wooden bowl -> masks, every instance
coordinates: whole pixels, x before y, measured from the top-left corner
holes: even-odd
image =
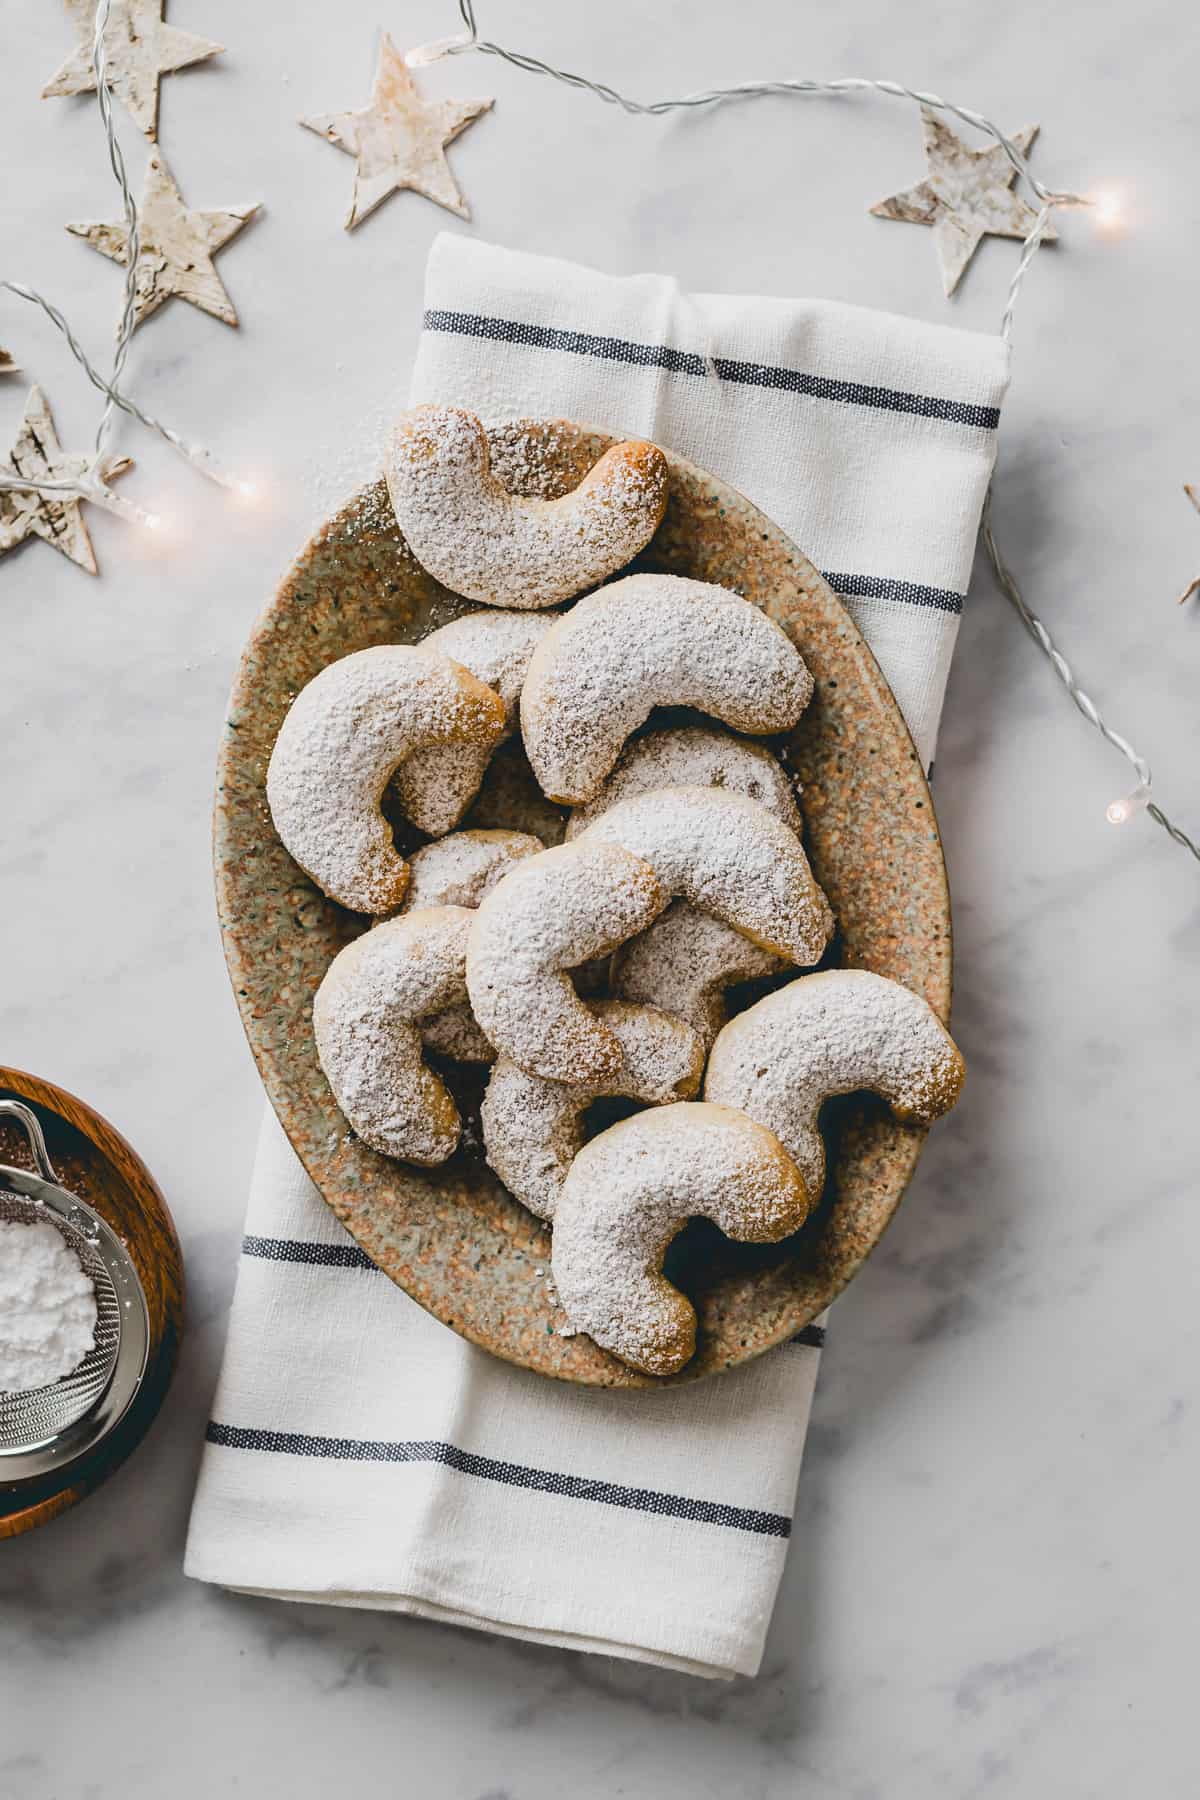
[[[59,1183],[89,1204],[124,1240],[136,1266],[148,1307],[150,1335],[146,1373],[128,1412],[112,1432],[76,1462],[35,1482],[5,1487],[3,1458],[0,1462],[0,1539],[17,1536],[75,1506],[106,1479],[140,1442],[160,1408],[174,1371],[183,1325],[183,1270],[181,1249],[170,1212],[146,1166],[120,1134],[87,1104],[52,1084],[17,1070],[0,1067],[0,1097],[23,1100],[39,1117]],[[16,1123],[0,1117],[0,1163],[33,1170],[24,1133]]]
[[[266,762],[291,699],[326,663],[383,642],[414,641],[471,606],[446,591],[420,567],[398,532],[382,480],[360,491],[306,546],[258,623],[241,659],[220,751],[215,818],[216,893],[226,955],[247,1035],[272,1104],[316,1186],[368,1255],[418,1302],[472,1342],[533,1371],[580,1383],[624,1387],[658,1386],[582,1337],[559,1336],[566,1315],[548,1300],[549,1233],[501,1185],[482,1160],[475,1125],[483,1076],[457,1068],[448,1072],[467,1121],[463,1147],[442,1167],[426,1171],[378,1156],[352,1136],[318,1066],[311,1025],[312,996],[333,957],[366,923],[327,901],[284,851],[272,828],[264,793]],[[781,623],[801,649],[816,681],[815,698],[782,754],[801,780],[808,851],[840,930],[826,962],[878,971],[922,994],[944,1020],[950,1012],[952,948],[945,869],[930,795],[917,756],[892,694],[854,624],[811,562],[746,499],[692,464],[672,455],[670,499],[664,523],[635,566],[700,578],[735,589]],[[669,1267],[699,1313],[698,1353],[679,1379],[691,1379],[739,1364],[803,1329],[846,1285],[881,1235],[916,1164],[925,1132],[896,1124],[880,1101],[863,1097],[830,1108],[830,1176],[823,1204],[803,1231],[780,1246],[734,1245],[706,1226],[690,1226]],[[496,466],[515,488],[552,494],[573,488],[613,439],[570,423],[525,421],[491,433]]]

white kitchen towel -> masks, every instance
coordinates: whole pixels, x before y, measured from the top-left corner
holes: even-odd
[[[275,1597],[392,1610],[718,1677],[757,1672],[784,1559],[823,1330],[819,1325],[757,1362],[695,1386],[626,1394],[568,1387],[504,1365],[458,1339],[380,1275],[332,1217],[269,1115],[256,1162],[228,1340],[194,1506],[185,1567],[196,1578]],[[613,277],[444,235],[432,250],[412,399],[461,403],[489,418],[556,415],[654,439],[722,475],[778,521],[821,568],[851,610],[897,692],[924,762],[930,761],[1007,379],[1007,352],[999,340],[824,302],[685,295],[666,277]]]

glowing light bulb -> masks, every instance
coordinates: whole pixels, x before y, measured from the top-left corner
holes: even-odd
[[[230,491],[235,502],[240,508],[246,511],[260,509],[268,499],[268,488],[258,479],[247,477],[236,479],[230,483]]]
[[[1125,824],[1148,804],[1150,797],[1149,785],[1142,783],[1130,794],[1111,802],[1106,809],[1106,817],[1109,823],[1115,825]]]
[[[1119,235],[1128,225],[1128,209],[1125,197],[1117,188],[1102,188],[1091,195],[1092,215],[1097,229],[1106,235]]]

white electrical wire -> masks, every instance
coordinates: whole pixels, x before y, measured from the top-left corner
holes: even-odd
[[[124,301],[114,354],[111,378],[95,441],[96,457],[101,457],[110,432],[115,401],[114,392],[124,368],[129,344],[135,327],[140,231],[138,210],[129,184],[125,162],[114,127],[111,96],[107,84],[107,55],[104,39],[112,0],[98,0],[93,34],[92,57],[99,111],[104,128],[110,166],[121,192],[127,231]]]

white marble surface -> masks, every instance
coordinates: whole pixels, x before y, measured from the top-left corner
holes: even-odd
[[[345,238],[351,163],[295,127],[295,115],[365,99],[378,10],[354,0],[324,14],[272,0],[178,0],[175,22],[228,43],[229,55],[166,85],[162,145],[192,205],[264,200],[267,210],[220,262],[245,324],[236,334],[176,303],[137,337],[130,368],[142,400],[274,485],[270,513],[244,517],[139,436],[122,439],[143,463],[125,488],[189,524],[190,536],[160,559],[112,520],[92,521],[104,577],[93,584],[37,544],[0,564],[4,684],[4,1057],[85,1094],[134,1139],[166,1190],[182,1231],[191,1283],[188,1343],[166,1414],[133,1464],[75,1515],[0,1549],[0,1794],[7,1800],[204,1800],[211,1794],[437,1793],[453,1800],[803,1795],[911,1800],[1194,1793],[1200,1774],[1193,1719],[1198,1457],[1194,1053],[1200,871],[1144,820],[1118,835],[1102,816],[1125,771],[1070,709],[980,568],[963,626],[938,760],[937,795],[957,906],[957,1030],[974,1072],[963,1106],[937,1134],[887,1244],[835,1310],[785,1581],[761,1678],[720,1687],[406,1621],[233,1598],[183,1581],[182,1535],[231,1284],[259,1096],[222,966],[210,894],[208,827],[214,743],[239,645],[288,555],[363,470],[408,379],[426,247],[447,216],[407,195]],[[1164,802],[1200,825],[1195,712],[1200,624],[1171,601],[1200,563],[1200,525],[1178,490],[1200,476],[1195,362],[1197,42],[1187,6],[882,5],[795,9],[781,0],[679,0],[585,8],[480,0],[485,30],[649,94],[770,72],[887,74],[934,86],[1014,127],[1040,119],[1039,166],[1067,185],[1125,176],[1138,188],[1134,233],[1112,246],[1077,221],[1035,274],[1020,322],[997,511],[1013,557],[1102,700],[1156,764]],[[692,287],[816,293],[947,318],[925,235],[868,219],[866,206],[921,171],[916,117],[893,103],[775,103],[650,124],[476,58],[430,71],[430,89],[499,97],[452,153],[482,235],[623,270],[666,267]],[[6,271],[44,285],[98,348],[115,312],[120,277],[60,227],[115,211],[91,106],[36,98],[69,45],[64,19],[52,5],[6,9],[0,83],[0,232]],[[85,440],[96,410],[47,330],[5,299],[0,335],[49,391],[65,443]],[[991,327],[1017,252],[991,242],[968,275],[954,318]],[[387,20],[410,43],[454,29],[450,1],[412,0]],[[0,437],[16,429],[21,380],[0,384]]]

